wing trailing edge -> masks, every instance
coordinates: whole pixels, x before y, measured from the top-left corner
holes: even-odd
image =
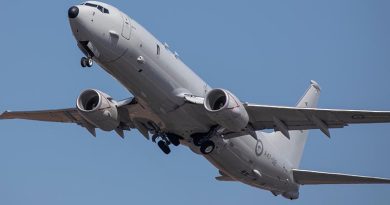
[[[331,173],[314,171],[304,170],[293,169],[292,171],[295,182],[302,185],[308,185],[331,184],[390,184],[390,179],[375,177],[352,175],[336,173]]]

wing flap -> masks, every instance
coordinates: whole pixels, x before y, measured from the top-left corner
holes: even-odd
[[[314,171],[304,170],[293,169],[292,171],[295,182],[302,185],[307,185],[330,184],[390,184],[390,179],[374,177],[361,176],[355,175],[351,175],[336,173],[331,173]]]

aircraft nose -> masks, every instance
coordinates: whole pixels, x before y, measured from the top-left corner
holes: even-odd
[[[73,6],[69,8],[68,13],[68,17],[71,18],[76,18],[78,16],[79,12],[79,8],[77,6]]]

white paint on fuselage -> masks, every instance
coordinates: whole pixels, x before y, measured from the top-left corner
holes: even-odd
[[[211,88],[197,75],[151,34],[139,24],[112,6],[99,2],[90,2],[101,5],[109,9],[110,14],[105,14],[94,8],[82,5],[78,5],[80,12],[76,19],[70,19],[71,28],[77,41],[90,41],[99,54],[94,59],[98,64],[131,92],[145,108],[149,109],[161,119],[160,128],[168,132],[173,132],[186,138],[182,143],[190,147],[194,152],[199,153],[198,148],[192,144],[189,135],[196,132],[207,132],[214,123],[208,118],[204,111],[198,111],[199,107],[184,102],[183,94],[190,94],[203,97]],[[211,138],[217,146],[213,153],[205,156],[212,164],[235,180],[257,187],[280,193],[298,190],[298,185],[292,182],[292,177],[288,170],[292,170],[290,166],[284,162],[283,158],[277,155],[276,150],[259,131],[262,153],[255,153],[258,142],[249,135],[231,139],[224,139],[220,137]],[[130,20],[131,34],[129,41],[121,35],[124,23],[122,14]],[[144,59],[144,63],[136,62],[140,55]],[[258,171],[257,175],[254,170]],[[119,34],[118,36],[112,34]]]

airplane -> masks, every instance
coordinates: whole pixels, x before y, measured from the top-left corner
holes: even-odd
[[[0,119],[20,119],[67,123],[74,123],[83,127],[96,138],[96,129],[109,132],[114,131],[123,139],[126,131],[137,130],[147,139],[157,144],[164,154],[169,154],[173,146],[185,145],[195,153],[203,156],[219,170],[218,181],[235,181],[269,191],[276,196],[280,195],[291,200],[299,198],[300,185],[335,184],[390,184],[390,179],[306,170],[298,169],[308,135],[308,130],[318,129],[330,138],[330,128],[342,128],[350,124],[371,123],[390,123],[390,111],[376,111],[329,109],[318,109],[317,105],[321,91],[319,84],[311,80],[309,87],[294,107],[262,105],[243,102],[231,92],[222,88],[212,88],[181,61],[177,53],[171,51],[168,45],[161,42],[133,19],[113,6],[97,1],[88,1],[78,5],[71,6],[68,11],[69,23],[78,47],[85,56],[80,59],[81,68],[93,67],[94,62],[117,80],[134,96],[124,100],[117,101],[104,92],[94,89],[87,89],[80,94],[76,101],[76,107],[56,110],[24,111],[6,111],[0,115]]]

